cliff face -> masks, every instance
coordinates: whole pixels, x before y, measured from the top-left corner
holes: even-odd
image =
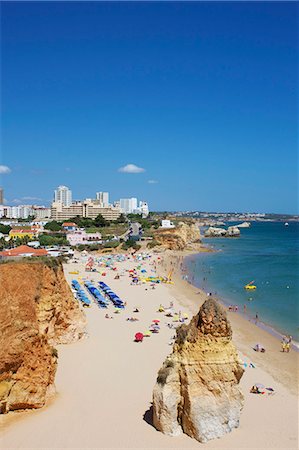
[[[231,341],[232,332],[224,310],[215,300],[209,299],[204,303],[199,312],[192,320],[189,325],[182,325],[177,331],[177,337],[172,353],[165,361],[158,374],[157,380],[153,393],[153,421],[156,428],[166,434],[171,435],[177,435],[183,432],[201,442],[220,437],[239,425],[240,412],[243,406],[243,396],[239,390],[238,385],[244,371],[239,362],[236,350]]]
[[[68,342],[78,339],[84,334],[85,318],[78,305],[74,300],[71,292],[64,278],[62,266],[51,268],[42,263],[10,263],[0,265],[0,368],[0,412],[4,413],[12,410],[30,408],[38,408],[44,405],[48,397],[55,392],[54,381],[57,364],[57,351],[51,346],[57,343]]]
[[[162,245],[167,249],[176,250],[184,250],[188,245],[196,242],[200,242],[200,234],[199,227],[194,224],[187,224],[183,222],[180,222],[177,227],[170,229],[163,230],[163,229],[156,231],[155,235],[155,239]]]
[[[36,293],[39,297],[38,302],[38,319],[40,332],[47,336],[49,343],[54,344],[66,344],[80,339],[85,333],[85,329],[86,323],[84,314],[80,309],[77,301],[75,301],[72,293],[64,277],[62,266],[60,265],[53,270],[44,265],[41,272],[42,282]]]

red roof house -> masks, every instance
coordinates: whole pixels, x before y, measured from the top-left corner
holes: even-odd
[[[3,250],[4,251],[0,252],[0,257],[11,257],[40,256],[48,256],[48,254],[47,250],[43,249],[35,249],[29,246],[25,245],[22,245],[15,248]]]
[[[76,230],[78,227],[76,223],[72,222],[64,222],[62,225],[62,227],[66,230]]]

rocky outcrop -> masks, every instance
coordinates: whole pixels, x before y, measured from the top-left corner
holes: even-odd
[[[224,310],[212,297],[204,303],[196,316],[194,316],[189,325],[182,325],[177,331],[177,335],[172,354],[165,361],[158,374],[157,380],[153,393],[153,423],[156,428],[166,434],[175,436],[183,432],[201,442],[220,437],[239,425],[240,412],[243,406],[243,396],[238,387],[239,382],[244,371],[240,364],[236,350],[231,340],[232,336],[232,331]]]
[[[240,231],[238,227],[234,226],[231,226],[226,229],[224,228],[210,227],[205,231],[204,236],[207,237],[236,237],[240,236]]]
[[[50,396],[55,392],[54,381],[57,364],[57,352],[53,345],[63,342],[71,342],[83,336],[85,332],[85,318],[73,296],[64,278],[62,266],[55,263],[53,268],[43,263],[9,263],[0,265],[0,369],[0,412],[5,413],[11,410],[42,407]]]
[[[237,225],[235,225],[239,228],[247,228],[251,227],[251,223],[250,222],[246,222],[246,221],[244,222]]]
[[[240,236],[240,231],[238,227],[236,226],[230,226],[229,228],[228,226],[227,235],[229,237],[236,237]]]
[[[195,224],[188,224],[184,222],[180,222],[175,228],[167,229],[166,230],[160,229],[156,231],[154,236],[156,241],[161,245],[166,248],[172,250],[183,250],[187,248],[191,244],[200,242],[200,234],[199,227]]]

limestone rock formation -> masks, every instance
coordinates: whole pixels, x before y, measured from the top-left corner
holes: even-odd
[[[211,227],[210,227],[204,232],[205,237],[221,237],[226,236],[227,232],[227,230],[223,228]]]
[[[184,222],[180,222],[175,228],[167,229],[160,229],[155,232],[155,239],[162,245],[166,248],[172,250],[183,250],[187,248],[191,244],[200,242],[200,233],[199,228],[195,223],[188,224]]]
[[[157,380],[153,393],[153,423],[156,428],[166,434],[174,436],[183,432],[201,442],[220,437],[234,428],[238,427],[240,415],[243,405],[243,396],[238,387],[239,382],[243,374],[244,370],[241,365],[235,348],[231,341],[232,331],[224,310],[214,299],[211,298],[204,302],[197,315],[193,317],[189,325],[183,324],[177,331],[177,335],[172,354],[165,361],[158,374]]]
[[[228,226],[227,235],[229,237],[236,237],[240,236],[240,231],[238,227],[236,226],[230,226],[229,228]]]
[[[241,223],[235,226],[239,227],[237,228],[247,228],[251,227],[251,223],[250,222],[246,222],[246,221]]]
[[[57,364],[57,352],[53,345],[78,339],[84,335],[85,318],[73,296],[64,278],[62,266],[58,265],[52,268],[42,263],[16,263],[0,264],[0,409],[0,413],[5,413],[11,410],[42,407],[50,396],[55,392],[54,381]]]
[[[213,227],[209,227],[204,233],[205,237],[236,237],[240,236],[240,231],[238,227],[234,226],[231,226],[227,228],[229,229]]]

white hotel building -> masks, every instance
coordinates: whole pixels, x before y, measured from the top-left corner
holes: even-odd
[[[58,202],[67,207],[69,207],[72,203],[72,192],[68,187],[61,185],[54,191],[54,202]]]

